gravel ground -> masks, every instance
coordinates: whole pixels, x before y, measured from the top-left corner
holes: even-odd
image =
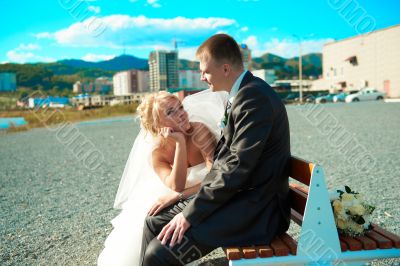
[[[138,128],[132,119],[125,117],[114,122],[92,123],[73,125],[60,129],[49,130],[45,128],[0,136],[0,265],[93,265],[111,228],[110,220],[117,215],[119,211],[111,209],[122,171]],[[367,201],[377,206],[373,220],[388,230],[400,234],[399,180],[400,166],[399,150],[400,146],[400,103],[371,102],[352,104],[328,104],[320,106],[311,114],[310,110],[311,106],[288,106],[291,131],[292,154],[319,163],[324,166],[328,187],[331,188],[346,184],[366,195]],[[335,140],[332,128],[325,127],[337,123],[341,127],[336,131],[347,135],[351,143],[344,147],[358,147],[357,155],[368,159],[366,166],[347,148],[341,148],[343,142]],[[200,261],[200,265],[228,265],[219,249]],[[400,265],[400,260],[385,260],[371,263],[375,265]],[[76,144],[84,144],[91,153],[89,157],[79,152]],[[290,233],[298,237],[299,227],[293,224],[290,229]],[[67,144],[73,133],[80,137],[72,144]]]

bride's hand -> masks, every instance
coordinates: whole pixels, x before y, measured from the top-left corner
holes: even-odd
[[[168,127],[164,127],[160,129],[159,135],[160,135],[165,138],[167,138],[169,137],[173,139],[177,142],[184,142],[185,140],[184,134],[183,133],[174,131],[172,128]]]
[[[149,216],[154,216],[162,210],[167,207],[175,203],[179,200],[179,193],[177,192],[173,192],[171,193],[160,197],[154,205],[153,205],[148,213]]]

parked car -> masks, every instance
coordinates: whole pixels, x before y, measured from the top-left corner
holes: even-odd
[[[371,88],[365,88],[356,93],[346,96],[345,101],[345,102],[349,103],[350,102],[366,101],[373,100],[380,100],[384,99],[385,95],[383,92],[380,92],[375,89]]]
[[[286,98],[283,99],[283,102],[286,103],[291,103],[298,100],[299,98],[299,93],[292,93],[288,94]]]
[[[308,103],[314,103],[315,101],[316,96],[315,98],[315,96],[311,94],[308,94],[303,97],[303,101],[307,102]]]
[[[333,102],[344,102],[346,97],[347,96],[351,94],[357,93],[359,91],[347,91],[349,92],[345,92],[339,93],[340,94],[334,96],[333,98]]]
[[[317,97],[311,94],[306,94],[308,95],[303,95],[303,102],[310,103],[314,103],[316,98]],[[294,101],[295,102],[300,102],[300,98],[299,96],[295,98]]]
[[[325,95],[318,97],[315,99],[315,103],[320,103],[333,102],[333,97],[336,95],[334,94],[329,94]]]

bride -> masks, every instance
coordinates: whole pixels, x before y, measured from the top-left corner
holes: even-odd
[[[98,265],[102,266],[109,265],[139,265],[139,261],[143,226],[146,215],[155,215],[164,208],[178,201],[191,196],[198,192],[201,183],[211,167],[216,141],[221,131],[219,123],[223,116],[225,106],[228,96],[227,92],[212,92],[207,90],[187,97],[181,102],[177,97],[166,92],[159,92],[147,96],[138,107],[138,113],[140,117],[141,129],[135,141],[124,170],[114,204],[114,208],[122,209],[121,213],[112,220],[113,229],[105,242],[105,246],[98,258]]]

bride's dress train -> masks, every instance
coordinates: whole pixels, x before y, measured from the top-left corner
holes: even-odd
[[[153,188],[149,191],[143,191],[125,203],[124,208],[120,214],[112,220],[113,230],[105,241],[105,246],[98,259],[98,265],[103,266],[135,266],[139,265],[139,260],[140,254],[143,225],[144,220],[147,213],[160,195],[171,192],[168,188],[164,186],[160,180],[153,180],[152,184]],[[208,171],[204,162],[188,169],[187,183],[186,187],[190,187],[202,181]]]
[[[141,130],[136,138],[124,170],[116,197],[114,207],[118,209],[122,209],[121,213],[112,220],[113,230],[107,238],[104,245],[105,247],[98,258],[98,265],[103,266],[138,266],[140,254],[144,220],[151,207],[159,197],[172,191],[164,185],[154,171],[151,165],[151,153],[156,145],[155,141],[150,135]],[[190,121],[195,122],[200,122],[206,125],[217,138],[220,134],[219,124],[224,112],[224,108],[229,95],[225,92],[211,92],[208,90],[186,97],[183,102],[184,108],[188,112]],[[208,172],[205,162],[198,165],[188,168],[186,187],[190,187],[202,181]]]

